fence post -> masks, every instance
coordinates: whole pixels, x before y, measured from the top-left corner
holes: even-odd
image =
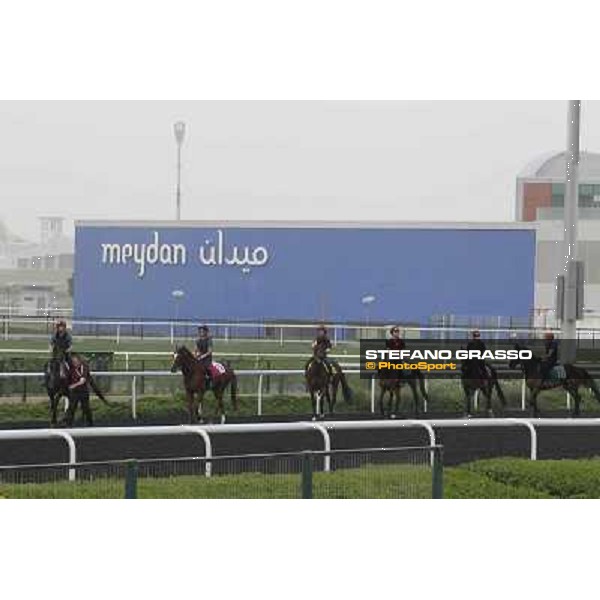
[[[313,480],[312,478],[313,474],[312,455],[309,451],[303,454],[302,475],[302,499],[313,499]]]
[[[370,387],[370,397],[371,409],[371,413],[375,413],[375,378],[374,374],[371,378]]]
[[[132,418],[137,420],[137,376],[133,374],[132,379],[132,398],[131,402]]]
[[[261,373],[258,378],[258,384],[257,403],[258,401],[257,413],[260,417],[262,414],[262,392],[263,374]]]
[[[521,407],[522,411],[526,411],[526,398],[527,394],[526,387],[526,380],[524,377],[521,382]]]
[[[443,499],[443,473],[442,450],[440,447],[431,449],[433,453],[432,472],[432,499]]]
[[[126,469],[125,488],[125,499],[137,499],[137,486],[138,468],[137,461],[133,460],[128,461]]]

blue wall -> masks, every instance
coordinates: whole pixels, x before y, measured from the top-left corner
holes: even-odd
[[[180,288],[186,294],[179,302],[179,317],[200,320],[232,319],[237,320],[326,319],[332,321],[361,321],[365,319],[365,308],[360,301],[366,295],[377,296],[369,311],[371,320],[426,322],[433,313],[451,313],[462,315],[527,317],[533,307],[534,289],[535,234],[532,230],[412,229],[346,229],[222,228],[222,252],[219,258],[218,229],[189,227],[96,227],[80,225],[76,228],[74,303],[76,317],[172,319],[176,311],[171,291]],[[244,266],[225,264],[233,255],[235,246],[239,257],[253,257],[261,264]],[[103,244],[119,244],[121,263],[117,264],[118,253],[103,255]],[[200,247],[204,248],[204,261],[210,260],[212,248],[216,265],[203,264],[198,256]],[[177,255],[171,244],[185,246],[186,260],[182,265],[182,251]],[[159,256],[149,245],[155,238],[158,231]],[[140,265],[141,255],[146,263],[142,275]]]

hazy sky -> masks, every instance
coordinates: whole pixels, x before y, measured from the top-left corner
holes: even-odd
[[[547,101],[489,102],[436,101],[424,102],[156,102],[6,102],[0,102],[0,217],[17,233],[32,238],[37,236],[39,215],[63,215],[69,220],[89,218],[130,219],[170,219],[174,217],[176,165],[176,149],[171,124],[180,119],[187,123],[188,131],[183,151],[182,218],[187,219],[307,219],[512,220],[516,175],[530,160],[548,151],[564,149],[566,142],[566,102]],[[582,111],[582,149],[600,150],[600,101],[584,101]]]

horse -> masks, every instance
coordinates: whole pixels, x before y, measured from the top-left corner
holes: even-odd
[[[465,415],[467,418],[471,417],[472,407],[472,398],[477,391],[481,391],[486,399],[486,411],[488,416],[493,416],[492,403],[492,394],[495,389],[501,402],[503,409],[506,407],[506,400],[499,383],[496,370],[490,365],[484,365],[484,369],[488,372],[486,377],[472,361],[466,361],[462,363],[461,372],[461,381],[465,397]]]
[[[341,384],[344,399],[347,403],[351,403],[352,399],[352,390],[348,384],[345,376],[341,370],[337,365],[332,365],[333,373],[331,373],[326,364],[321,360],[311,358],[308,362],[305,369],[305,377],[308,390],[311,398],[312,412],[312,421],[316,420],[319,417],[324,418],[325,414],[325,404],[327,403],[330,413],[334,412],[337,396],[338,389]]]
[[[537,403],[537,397],[541,391],[561,387],[567,391],[574,399],[574,406],[571,413],[572,417],[580,416],[580,404],[582,399],[579,393],[579,387],[584,387],[589,389],[600,403],[600,390],[594,380],[586,369],[569,364],[564,364],[565,377],[558,379],[542,379],[543,360],[539,357],[534,356],[528,360],[514,359],[509,362],[509,368],[514,369],[519,365],[524,374],[526,385],[530,393],[528,402],[533,417],[539,417],[540,413]],[[515,350],[528,350],[525,346],[515,344]]]
[[[190,424],[204,422],[202,416],[202,405],[206,388],[207,369],[184,345],[176,348],[174,355],[174,359],[171,369],[173,373],[181,370],[183,377],[189,415]],[[223,399],[225,390],[230,386],[231,396],[234,410],[238,411],[237,386],[237,377],[229,364],[225,363],[222,367],[222,372],[211,377],[211,387],[217,402],[217,409],[221,423],[225,423],[225,412]]]
[[[64,358],[56,356],[47,361],[44,367],[44,385],[49,399],[50,421],[50,427],[57,427],[57,412],[60,399],[64,398],[70,403],[70,395],[68,374],[63,368]],[[90,386],[96,395],[108,406],[112,406],[105,397],[92,376],[89,372],[89,365],[81,356],[77,355],[84,366],[88,373],[88,381]],[[75,414],[70,414],[70,422]]]
[[[419,370],[411,370],[404,372],[404,371],[397,374],[392,371],[381,371],[379,379],[380,393],[379,404],[380,412],[382,417],[386,417],[384,406],[385,393],[389,394],[387,417],[394,419],[399,411],[400,398],[402,385],[407,384],[412,390],[414,406],[414,414],[417,418],[419,414],[419,398],[417,385],[425,401],[429,401],[429,397],[425,385],[423,373]],[[392,403],[395,398],[394,410],[392,413]]]

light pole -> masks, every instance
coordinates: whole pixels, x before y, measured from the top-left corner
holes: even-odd
[[[566,170],[565,198],[564,203],[564,253],[565,264],[563,309],[561,333],[562,341],[560,355],[561,362],[574,362],[576,351],[576,325],[578,314],[578,300],[577,296],[578,278],[578,258],[577,239],[579,160],[580,130],[580,117],[581,101],[569,101],[568,106],[567,135]]]
[[[369,310],[370,306],[376,299],[377,298],[373,295],[367,295],[361,298],[361,302],[365,308],[365,325],[367,329],[369,326]]]
[[[174,289],[171,293],[172,298],[174,299],[175,307],[175,326],[174,324],[175,331],[171,330],[171,344],[177,336],[176,335],[176,331],[177,325],[179,318],[179,303],[181,299],[185,296],[185,291],[178,289]]]
[[[176,202],[176,219],[178,222],[181,218],[181,150],[184,139],[186,126],[184,122],[179,121],[174,124],[174,132],[177,145],[177,179]]]

